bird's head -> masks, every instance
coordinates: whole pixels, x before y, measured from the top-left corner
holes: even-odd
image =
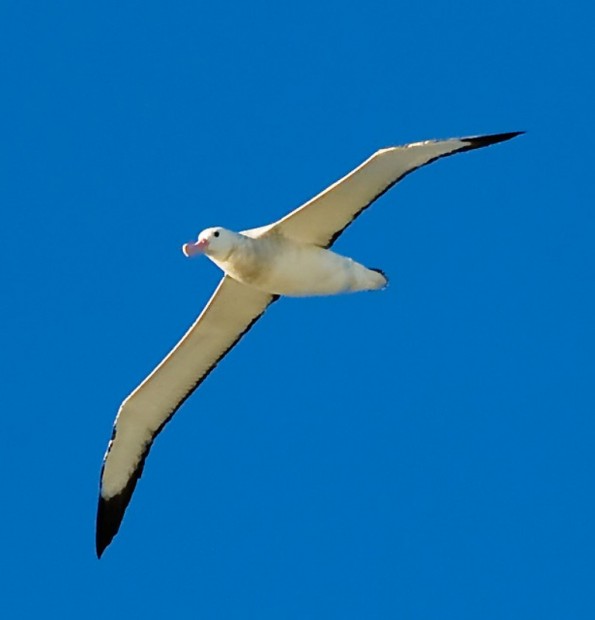
[[[184,244],[182,250],[187,257],[191,257],[200,254],[205,254],[209,257],[216,259],[225,260],[233,249],[236,242],[237,234],[222,227],[214,227],[203,230],[199,235],[197,241]]]

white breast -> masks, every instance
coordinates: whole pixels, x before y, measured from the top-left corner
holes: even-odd
[[[374,290],[384,287],[387,282],[385,277],[378,272],[367,268],[351,259],[322,248],[296,243],[279,236],[260,239],[250,239],[248,243],[225,262],[218,264],[227,274],[241,282],[268,293],[289,296],[307,296],[326,295],[365,290]]]

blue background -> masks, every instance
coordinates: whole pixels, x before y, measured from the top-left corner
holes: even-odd
[[[281,4],[258,2],[3,2],[0,11],[2,270],[1,608],[6,617],[121,618],[594,618],[593,385],[594,359],[593,18],[588,2],[434,1],[424,3],[309,1]],[[341,238],[335,249],[388,273],[392,285],[383,293],[279,302],[187,402],[157,441],[119,535],[99,563],[94,555],[94,526],[99,469],[118,405],[173,345],[197,315],[220,277],[209,260],[185,260],[179,247],[209,225],[240,229],[272,222],[337,179],[380,147],[425,139],[527,129],[527,134],[510,142],[441,161],[411,176],[386,195]]]

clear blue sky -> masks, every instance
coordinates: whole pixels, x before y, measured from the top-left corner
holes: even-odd
[[[2,267],[2,582],[0,606],[5,617],[120,618],[397,619],[594,618],[594,335],[593,8],[579,2],[303,2],[281,5],[257,0],[249,3],[147,2],[3,2],[0,12]],[[380,147],[424,139],[527,129],[527,134],[510,142],[441,161],[410,176],[375,204],[340,240],[335,249],[388,273],[392,283],[386,292],[316,300],[287,300],[276,304],[185,405],[157,441],[120,532],[100,562],[94,555],[94,527],[99,469],[118,405],[173,345],[197,315],[220,277],[209,260],[185,260],[179,246],[212,224],[238,229],[269,223],[314,195]]]

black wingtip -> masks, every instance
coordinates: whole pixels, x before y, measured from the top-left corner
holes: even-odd
[[[124,514],[127,502],[123,504],[121,494],[109,499],[105,499],[100,496],[98,503],[96,533],[96,551],[98,559],[100,559],[105,550],[109,545],[119,530]]]
[[[142,472],[142,463],[124,489],[119,494],[107,499],[100,494],[98,502],[96,529],[96,551],[98,559],[100,558],[118,532],[120,528],[126,509],[130,501],[137,482]]]
[[[111,511],[107,508],[108,500],[103,499],[100,495],[98,503],[96,529],[96,550],[97,558],[100,559],[103,553],[117,532],[117,528],[113,532],[113,527],[108,528],[106,525],[107,522],[106,515]]]
[[[465,138],[461,139],[469,145],[461,150],[469,150],[479,148],[506,141],[525,133],[525,131],[515,131],[517,132],[511,132],[473,137]]]

